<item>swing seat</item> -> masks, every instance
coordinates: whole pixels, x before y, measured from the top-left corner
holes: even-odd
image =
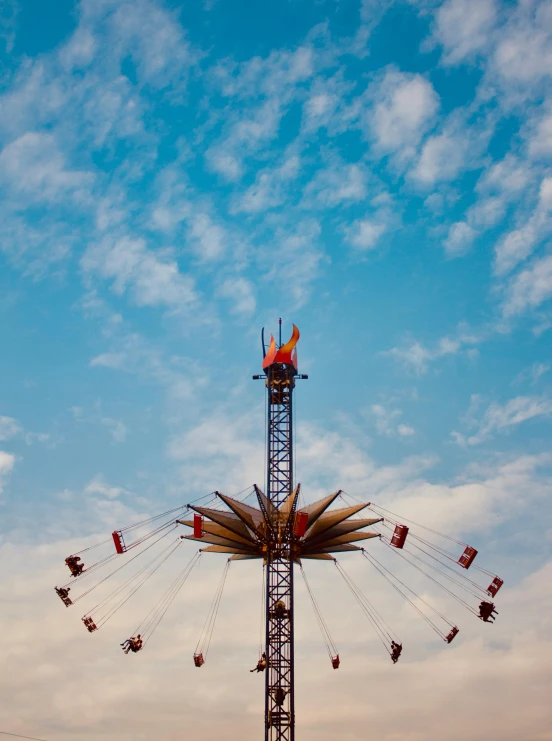
[[[396,525],[393,535],[391,539],[390,543],[394,548],[402,549],[405,543],[407,535],[409,531],[408,527],[404,525]]]
[[[297,512],[295,515],[293,533],[295,537],[303,537],[306,532],[308,524],[308,512]]]
[[[445,639],[448,644],[450,644],[456,635],[458,634],[459,630],[456,626],[454,626],[449,633]]]
[[[203,538],[203,517],[196,513],[193,519],[193,534],[194,538]]]
[[[88,631],[92,633],[98,629],[94,621],[91,617],[87,617],[89,618],[82,618],[82,620],[84,624]]]
[[[194,658],[193,656],[195,667],[200,668],[205,662],[202,652],[198,654],[194,654]]]
[[[117,554],[122,554],[126,551],[126,547],[124,543],[123,536],[121,531],[113,531],[112,536]]]
[[[476,556],[478,552],[477,550],[470,546],[466,546],[465,550],[458,560],[458,562],[463,568],[468,569],[472,563]]]
[[[340,664],[340,659],[339,654],[334,657],[331,658],[331,660],[332,666],[334,670],[339,668]]]
[[[497,576],[496,576],[491,583],[487,589],[488,594],[493,597],[495,596],[503,584],[503,580]]]

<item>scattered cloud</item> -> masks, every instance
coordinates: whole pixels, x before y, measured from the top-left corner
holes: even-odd
[[[376,428],[379,434],[388,437],[409,437],[415,434],[415,430],[410,426],[398,422],[403,413],[401,409],[390,409],[380,404],[376,404],[371,406],[371,411],[375,419]]]
[[[196,362],[192,359],[174,354],[167,355],[159,348],[137,333],[117,334],[111,338],[113,349],[98,355],[91,359],[90,366],[96,368],[106,368],[132,374],[147,383],[152,383],[165,387],[173,400],[188,401],[193,397],[198,388],[207,383],[207,373],[203,370],[199,372]],[[79,412],[76,412],[76,418],[80,419]]]
[[[520,384],[528,382],[532,385],[536,385],[543,376],[548,373],[548,372],[552,366],[548,363],[536,362],[519,373],[514,380],[513,384]]]
[[[380,354],[391,357],[409,371],[417,375],[424,375],[429,369],[430,363],[445,356],[464,353],[471,357],[476,350],[476,346],[483,341],[484,335],[479,333],[471,332],[466,329],[460,328],[456,336],[441,338],[432,348],[425,346],[418,341],[413,341],[400,346],[396,346]]]
[[[492,67],[504,85],[511,84],[516,85],[519,90],[522,86],[526,87],[526,95],[531,88],[550,76],[552,67],[552,33],[550,24],[551,4],[545,0],[541,2],[526,2],[518,4],[508,15],[506,24],[502,27],[491,61]]]
[[[476,159],[481,149],[481,141],[476,140],[482,136],[484,132],[478,132],[472,127],[468,127],[458,119],[447,124],[442,132],[428,137],[422,147],[418,160],[410,172],[410,178],[424,187],[430,187],[437,183],[451,181],[455,179],[461,171],[475,166]]]
[[[219,295],[233,302],[231,312],[235,314],[249,316],[255,312],[256,306],[255,292],[252,283],[245,278],[237,276],[237,277],[228,278],[223,281],[219,289]]]
[[[16,36],[17,20],[20,9],[19,3],[14,0],[11,2],[3,3],[0,7],[0,53],[11,54]]]
[[[288,197],[291,185],[300,173],[300,157],[291,153],[284,161],[282,165],[274,168],[267,168],[260,170],[256,176],[255,181],[244,193],[236,197],[232,209],[233,213],[258,214],[282,205]]]
[[[17,435],[22,431],[22,429],[17,420],[11,417],[4,416],[0,416],[0,441],[4,441],[8,440]]]
[[[544,115],[541,114],[529,139],[529,155],[533,158],[548,158],[552,156],[552,114],[549,109],[545,109]]]
[[[447,238],[444,243],[445,254],[449,257],[457,257],[463,255],[469,251],[476,236],[475,230],[465,222],[457,222],[450,227]]]
[[[285,285],[286,301],[290,301],[289,307],[297,308],[305,304],[310,296],[313,282],[319,277],[321,265],[326,258],[320,244],[321,227],[317,219],[308,218],[277,228],[270,243],[259,253],[258,262],[264,281],[277,285],[279,292]]]
[[[360,219],[353,222],[350,226],[345,229],[348,242],[360,251],[369,251],[375,249],[381,237],[387,229],[386,225],[370,219]]]
[[[495,403],[488,407],[478,425],[478,429],[473,435],[465,436],[457,432],[451,433],[458,444],[472,446],[477,445],[487,440],[495,434],[508,431],[526,421],[537,418],[547,418],[552,416],[552,400],[543,397],[525,396],[520,396],[509,400],[506,404],[502,405]]]
[[[506,287],[502,307],[502,311],[505,318],[511,318],[522,314],[541,305],[552,297],[552,254],[536,260],[531,265],[514,276]]]
[[[479,52],[488,48],[491,34],[495,27],[498,18],[497,3],[493,0],[446,0],[439,7],[435,15],[432,41],[443,46],[443,63],[449,65],[459,64],[474,57]]]
[[[524,198],[533,182],[535,176],[529,163],[520,160],[516,157],[510,154],[483,171],[476,185],[477,199],[473,205],[469,207],[465,214],[465,220],[456,222],[451,225],[444,243],[445,253],[450,257],[460,257],[469,252],[474,241],[486,231],[500,223],[516,203],[519,211],[524,210]]]
[[[225,97],[240,103],[236,111],[227,116],[219,139],[207,148],[205,155],[208,167],[226,180],[235,181],[240,179],[244,172],[244,160],[255,156],[260,148],[268,146],[278,134],[281,120],[289,106],[297,95],[299,87],[308,81],[314,73],[313,50],[308,46],[302,46],[292,51],[274,51],[267,58],[255,57],[239,65],[233,63],[217,65],[211,74],[213,83]],[[252,99],[258,99],[254,105]]]
[[[109,500],[113,500],[118,498],[124,494],[129,494],[129,492],[123,488],[108,485],[101,476],[98,476],[85,486],[83,490],[84,495],[91,495],[104,497]]]
[[[371,106],[366,113],[366,132],[373,138],[380,152],[391,154],[399,164],[413,158],[423,136],[431,125],[439,108],[439,97],[430,82],[419,74],[407,74],[389,68],[379,84],[369,92]]]
[[[105,0],[98,2],[86,0],[82,3],[80,34],[98,32],[102,35],[107,53],[102,62],[104,67],[119,71],[123,60],[131,58],[139,84],[159,90],[170,88],[172,97],[184,92],[190,71],[201,58],[201,53],[190,44],[175,12],[170,12],[151,0],[124,1]],[[85,40],[78,45],[85,49],[85,58],[89,58],[90,43],[85,34]],[[74,40],[69,57],[75,58]],[[80,61],[82,53],[75,56]]]
[[[511,271],[531,254],[539,243],[551,233],[550,222],[552,211],[552,177],[547,177],[542,180],[539,191],[537,205],[525,224],[506,234],[502,237],[495,249],[495,263],[494,268],[497,275],[501,276]]]
[[[323,127],[330,130],[340,129],[342,124],[337,120],[344,105],[347,94],[352,90],[354,86],[344,81],[341,73],[330,77],[317,77],[312,83],[303,107],[301,128],[304,136],[311,135]]]
[[[28,445],[32,445],[36,443],[47,445],[50,447],[55,447],[60,440],[60,437],[54,437],[49,433],[45,433],[29,432],[25,434],[25,443]]]
[[[113,442],[116,443],[122,443],[126,441],[127,434],[128,430],[126,426],[122,421],[107,417],[101,418],[101,423],[108,428]]]
[[[225,252],[228,242],[228,238],[224,228],[214,222],[210,216],[205,213],[200,213],[189,216],[189,233],[196,252],[201,259],[206,261],[219,260]],[[188,277],[190,288],[194,282]]]
[[[0,450],[0,496],[2,493],[4,488],[5,482],[6,477],[10,474],[14,467],[16,459],[14,455]]]
[[[24,197],[39,201],[50,201],[61,197],[81,200],[85,198],[94,179],[93,174],[89,172],[67,169],[64,155],[59,149],[53,135],[28,132],[5,146],[0,155],[0,183],[7,187],[10,194],[19,198]]]
[[[320,208],[326,209],[357,202],[364,200],[368,194],[367,183],[368,175],[362,165],[354,164],[333,163],[325,169],[320,169],[306,187],[303,202],[303,208],[315,209]]]
[[[81,266],[85,274],[97,275],[112,282],[112,291],[121,296],[128,290],[137,306],[157,306],[175,309],[188,308],[196,302],[195,280],[189,275],[181,273],[177,263],[170,252],[161,250],[154,251],[148,248],[143,238],[122,237],[116,240],[107,238],[98,243],[88,247],[81,261]],[[200,237],[205,237],[205,229],[200,233]]]

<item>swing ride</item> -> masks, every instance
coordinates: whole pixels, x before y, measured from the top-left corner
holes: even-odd
[[[295,735],[294,680],[294,574],[297,568],[304,583],[333,668],[338,670],[341,660],[305,572],[304,561],[331,561],[394,663],[398,662],[404,646],[385,618],[350,575],[336,555],[357,552],[442,640],[450,645],[459,631],[456,623],[410,587],[387,563],[395,558],[407,564],[463,608],[485,622],[492,623],[497,613],[493,601],[504,580],[474,563],[478,552],[474,547],[401,516],[374,502],[363,502],[340,490],[308,505],[303,502],[300,484],[293,483],[293,391],[297,380],[308,378],[298,373],[296,345],[300,334],[294,324],[291,340],[281,344],[281,319],[278,345],[272,335],[267,349],[263,340],[263,374],[252,378],[264,380],[267,390],[267,470],[266,493],[256,484],[233,498],[218,491],[111,533],[107,539],[66,558],[72,581],[54,589],[67,608],[76,604],[124,570],[123,579],[105,596],[100,589],[100,600],[81,617],[90,634],[102,628],[174,555],[176,559],[188,540],[203,544],[171,582],[122,646],[124,653],[138,653],[144,649],[205,552],[228,556],[193,657],[194,665],[200,669],[206,662],[228,574],[232,562],[255,559],[263,562],[263,611],[265,632],[255,672],[265,675],[265,741],[294,741]],[[69,594],[76,584],[90,584],[89,577],[112,564],[115,568],[77,595]],[[88,565],[90,551],[106,553],[95,562]],[[187,535],[176,534],[181,527],[190,528]]]

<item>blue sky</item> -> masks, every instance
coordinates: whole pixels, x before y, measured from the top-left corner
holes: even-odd
[[[552,253],[549,248],[552,201],[552,2],[541,0],[403,0],[246,2],[238,0],[174,2],[99,0],[41,2],[8,0],[0,8],[0,539],[11,570],[19,547],[54,563],[78,537],[95,537],[141,512],[155,512],[215,489],[233,493],[263,479],[263,388],[250,377],[261,369],[260,328],[275,332],[281,315],[286,336],[298,324],[300,369],[311,377],[297,389],[297,476],[311,499],[338,486],[359,497],[390,503],[479,545],[490,568],[508,576],[513,606],[550,567]],[[502,634],[504,696],[522,691],[514,682],[516,621]],[[35,727],[1,715],[3,724],[40,735],[51,721],[47,702]],[[34,585],[33,604],[50,615],[42,575]],[[538,652],[540,623],[532,626],[535,677],[546,670]],[[499,731],[503,740],[523,731],[509,716]],[[421,654],[418,669],[429,674],[438,658]],[[532,739],[547,739],[545,720],[531,726]],[[51,738],[81,738],[63,724]],[[535,717],[543,719],[544,695],[536,695]],[[108,739],[98,718],[90,725]]]

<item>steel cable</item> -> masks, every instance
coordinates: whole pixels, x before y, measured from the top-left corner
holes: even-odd
[[[413,608],[432,628],[443,640],[447,637],[434,623],[387,575],[386,572],[396,580],[400,584],[444,620],[449,626],[454,627],[452,623],[440,613],[431,605],[424,600],[376,560],[369,556],[366,551],[362,548],[362,554],[405,600],[406,599]]]
[[[339,572],[363,611],[371,623],[378,637],[384,646],[385,650],[391,655],[391,651],[389,647],[389,641],[392,641],[396,636],[386,622],[364,595],[336,559],[335,564]],[[382,623],[388,629],[386,630],[382,627]],[[381,624],[377,621],[379,617]]]
[[[78,596],[75,600],[75,602],[81,599],[86,596],[93,591],[104,582],[112,576],[127,566],[133,561],[155,545],[168,535],[169,535],[171,531],[168,531],[165,533],[152,543],[134,556],[112,572],[105,577],[99,582],[81,595]],[[176,524],[174,527],[176,528]]]
[[[212,636],[225,583],[230,564],[230,558],[227,561],[211,606],[209,611],[202,631],[195,650],[195,654],[202,653],[205,660],[210,646]]]
[[[183,542],[179,539],[176,543],[169,547],[170,549],[168,554],[163,557],[155,567],[151,569],[149,573],[142,574],[146,569],[141,569],[142,575],[141,580],[134,586],[128,595],[123,597],[103,615],[95,621],[98,628],[105,624],[110,619],[153,575],[174,553]],[[154,561],[159,559],[167,550],[166,548]]]
[[[186,581],[190,574],[193,568],[198,562],[201,556],[200,550],[180,573],[166,592],[164,596],[158,603],[158,608],[154,616],[152,616],[144,629],[144,634],[146,638],[144,642],[144,647],[149,641]]]
[[[310,598],[324,643],[330,659],[334,658],[338,653],[326,623],[323,617],[320,609],[316,601],[302,565],[299,566]]]
[[[400,550],[396,549],[387,542],[383,541],[385,545],[414,568],[418,569],[423,574],[459,602],[471,612],[477,616],[478,614],[467,602],[457,595],[415,563],[410,562]]]

